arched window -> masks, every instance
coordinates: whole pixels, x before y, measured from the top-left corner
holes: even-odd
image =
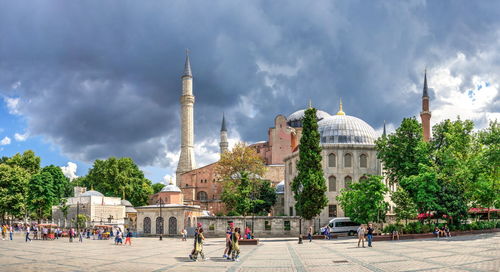
[[[170,217],[169,220],[169,235],[176,235],[177,233],[177,221],[176,217]]]
[[[348,153],[344,155],[344,167],[352,167],[352,155],[349,153]]]
[[[367,180],[367,177],[365,176],[363,176],[358,180],[363,181]]]
[[[289,175],[292,175],[292,162],[290,162],[288,166],[289,167],[288,171],[289,169]]]
[[[204,201],[208,200],[208,196],[206,192],[202,191],[200,191],[199,193],[198,191],[197,197],[198,195],[198,200],[203,201]]]
[[[347,176],[344,178],[345,188],[349,188],[352,182],[352,178],[349,176]]]
[[[164,221],[162,217],[157,217],[156,220],[156,234],[163,234],[164,226],[163,228],[164,224]]]
[[[143,232],[146,234],[150,234],[151,232],[151,219],[149,217],[145,217],[143,221]]]
[[[336,158],[335,154],[332,153],[328,155],[328,167],[336,167]]]
[[[329,191],[331,191],[332,192],[337,190],[336,187],[336,178],[335,176],[331,176],[328,178],[329,184]]]
[[[363,168],[367,168],[367,155],[365,154],[361,154],[359,160],[360,158],[360,167]]]

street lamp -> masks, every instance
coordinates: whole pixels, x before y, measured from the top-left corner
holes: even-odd
[[[160,210],[160,215],[161,221],[159,222],[159,226],[161,231],[160,232],[159,240],[162,241],[163,228],[163,224],[162,209],[162,200],[160,197],[158,201]]]

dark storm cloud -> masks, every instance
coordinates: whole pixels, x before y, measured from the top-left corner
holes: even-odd
[[[43,135],[61,147],[64,153],[85,161],[110,156],[131,156],[142,165],[169,165],[175,162],[165,159],[165,152],[175,152],[179,145],[179,111],[180,77],[183,67],[185,47],[190,47],[194,78],[196,141],[217,137],[222,111],[226,112],[231,129],[236,130],[247,141],[264,140],[275,116],[280,113],[286,115],[307,105],[309,99],[319,108],[334,114],[340,97],[348,114],[360,117],[376,128],[384,121],[399,123],[402,117],[418,113],[420,94],[403,89],[414,83],[420,91],[423,67],[436,65],[460,52],[475,54],[498,40],[500,3],[493,1],[314,1],[80,1],[34,1],[29,4],[0,0],[0,91],[6,96],[17,96],[21,99],[19,111],[27,119],[31,135]],[[18,80],[22,84],[16,89],[10,88]]]

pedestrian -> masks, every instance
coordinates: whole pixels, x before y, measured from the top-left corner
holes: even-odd
[[[26,237],[25,242],[28,242],[29,239],[30,243],[32,241],[29,236],[30,234],[30,227],[28,224],[26,227]]]
[[[128,242],[131,247],[131,240],[132,236],[133,236],[131,231],[129,230],[131,229],[127,229],[126,239],[125,242],[125,246],[127,243]]]
[[[75,237],[75,232],[73,228],[72,227],[69,231],[69,242],[72,243],[73,241],[74,235]]]
[[[194,258],[193,257],[196,251],[196,247],[197,237],[198,237],[197,235],[199,231],[200,227],[201,229],[200,223],[198,223],[197,227],[196,227],[194,235],[194,239],[193,248],[190,254],[189,255],[190,260],[194,260]]]
[[[5,224],[1,226],[2,238],[2,240],[5,240],[6,237],[7,227]]]
[[[245,235],[246,239],[252,239],[251,236],[251,231],[249,227],[247,226],[245,230]]]
[[[328,241],[329,240],[331,239],[330,234],[329,226],[327,226],[329,225],[325,226],[325,237]]]
[[[367,232],[367,237],[368,243],[368,247],[372,247],[372,243],[373,233],[374,229],[372,224],[371,223],[368,225]]]
[[[365,234],[365,230],[364,225],[360,225],[357,230],[358,240],[358,249],[360,246],[360,242],[362,243],[362,247],[365,248],[364,244]]]
[[[48,240],[48,230],[45,226],[41,229],[42,231],[42,240]]]
[[[231,249],[231,244],[232,244],[231,240],[231,236],[233,232],[233,223],[230,223],[228,228],[226,230],[226,246],[224,252],[223,258],[227,258],[228,260],[230,259]]]
[[[83,241],[84,234],[84,230],[80,230],[79,235],[79,242],[82,243]]]
[[[195,251],[193,257],[192,255],[192,259],[193,261],[197,261],[198,254],[199,255],[200,255],[203,261],[204,260],[208,260],[208,258],[205,258],[205,256],[203,250],[203,242],[205,238],[203,234],[203,228],[199,228],[199,229],[195,235]]]
[[[90,228],[87,228],[86,231],[86,238],[89,239],[90,239]]]
[[[313,228],[312,226],[309,226],[308,231],[308,236],[309,242],[312,242]]]
[[[182,241],[187,241],[187,233],[186,229],[182,229],[181,233],[182,237]]]
[[[231,238],[231,245],[232,256],[231,260],[239,262],[240,249],[239,246],[239,241],[241,237],[240,230],[240,228],[235,228]]]
[[[9,233],[10,239],[12,242],[13,238],[14,230],[11,224],[9,227]]]

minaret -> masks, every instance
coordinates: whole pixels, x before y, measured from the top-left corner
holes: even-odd
[[[420,114],[422,124],[424,141],[428,142],[430,138],[431,133],[430,128],[430,123],[431,113],[429,110],[429,103],[428,88],[427,83],[426,72],[425,70],[424,79],[424,83],[422,101],[422,110]]]
[[[193,109],[195,98],[193,95],[192,84],[192,80],[193,80],[188,52],[186,50],[186,56],[184,72],[182,76],[182,94],[180,99],[181,105],[181,150],[176,173],[176,183],[180,185],[180,175],[195,168],[194,145],[194,130]]]
[[[340,99],[339,107],[339,111],[335,114],[338,115],[345,115],[345,111],[344,113],[343,108],[342,100]]]
[[[220,154],[222,155],[223,153],[228,151],[228,146],[227,131],[225,117],[223,113],[222,124],[221,123],[220,137],[220,145],[219,143],[220,149]]]

